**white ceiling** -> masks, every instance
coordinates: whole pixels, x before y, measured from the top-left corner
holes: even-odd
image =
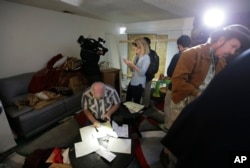
[[[7,1],[14,2],[46,9],[58,11],[62,12],[66,12],[74,14],[117,23],[129,23],[160,20],[175,19],[193,17],[198,15],[205,11],[205,9],[211,6],[217,6],[223,8],[228,12],[240,13],[243,12],[249,12],[250,0],[5,0]],[[67,3],[63,1],[68,1],[74,4]]]

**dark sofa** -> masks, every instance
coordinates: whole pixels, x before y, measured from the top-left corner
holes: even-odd
[[[35,110],[35,109],[29,106],[24,106],[24,108],[20,110],[16,105],[15,102],[21,101],[26,98],[29,94],[29,90],[28,88],[34,74],[34,72],[29,72],[31,73],[26,73],[5,78],[0,79],[0,98],[3,103],[5,110],[7,116],[10,124],[13,130],[18,136],[26,138],[33,136],[51,126],[66,117],[69,116],[78,111],[81,110],[81,99],[82,91],[77,92],[70,96],[64,97],[40,109]]]

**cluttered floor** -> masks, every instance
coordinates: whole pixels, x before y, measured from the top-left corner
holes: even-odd
[[[59,124],[40,135],[29,140],[29,141],[20,143],[14,148],[1,155],[0,168],[22,168],[26,158],[28,156],[36,149],[46,149],[55,147],[64,148],[70,145],[73,139],[79,134],[79,130],[80,126],[79,121],[74,115],[62,121],[60,124]],[[159,141],[164,137],[166,133],[160,129],[159,124],[163,123],[163,112],[158,108],[161,108],[161,105],[157,105],[160,106],[157,108],[154,106],[147,109],[143,114],[140,121],[139,125],[139,129],[142,135],[142,138],[138,138],[135,136],[137,146],[135,150],[135,158],[128,167],[132,168],[141,167],[145,167],[145,166],[153,168],[162,168],[159,158],[160,153],[163,147]]]

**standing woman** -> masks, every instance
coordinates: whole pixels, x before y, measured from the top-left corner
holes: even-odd
[[[135,50],[136,54],[133,62],[126,59],[124,59],[125,65],[126,63],[132,73],[132,77],[127,89],[126,101],[132,101],[136,103],[140,104],[141,99],[146,83],[146,78],[145,74],[149,66],[150,63],[149,50],[150,52],[149,47],[147,43],[144,38],[137,38],[132,44]]]

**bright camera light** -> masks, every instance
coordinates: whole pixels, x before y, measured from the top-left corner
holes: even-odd
[[[212,27],[214,28],[218,27],[222,25],[224,21],[224,12],[222,10],[218,9],[211,9],[207,11],[204,15],[203,20],[206,26]]]

